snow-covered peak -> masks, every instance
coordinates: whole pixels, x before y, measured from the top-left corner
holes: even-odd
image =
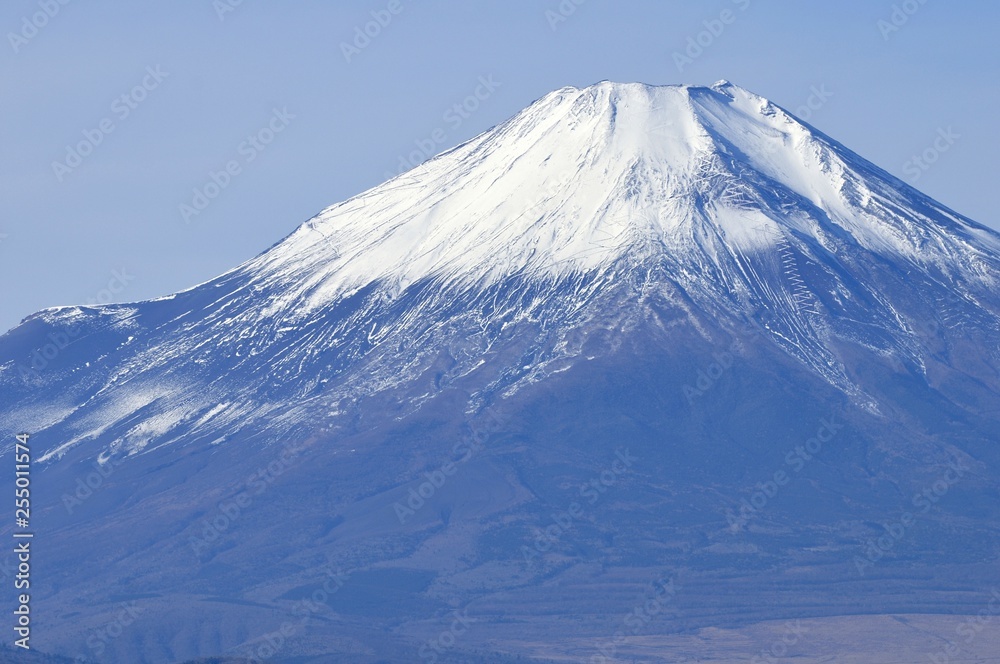
[[[707,229],[741,251],[770,246],[781,236],[794,233],[825,246],[841,231],[865,249],[900,254],[911,260],[948,263],[956,252],[938,237],[942,223],[981,232],[942,208],[938,220],[904,218],[895,211],[912,190],[802,123],[767,100],[723,80],[713,86],[659,86],[604,81],[585,88],[565,87],[546,95],[504,123],[390,181],[323,211],[270,251],[241,267],[260,280],[281,277],[300,312],[310,311],[375,280],[402,288],[425,278],[482,285],[510,273],[558,275],[595,270],[638,248],[658,247],[676,253],[690,251]],[[944,255],[927,254],[931,243]]]

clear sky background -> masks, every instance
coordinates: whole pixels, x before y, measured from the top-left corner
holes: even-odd
[[[209,279],[264,250],[323,208],[380,183],[431,148],[437,153],[497,124],[552,89],[607,79],[661,84],[733,81],[795,112],[812,99],[811,124],[957,211],[998,229],[996,209],[1000,51],[995,33],[1000,23],[1000,3],[932,0],[845,0],[833,1],[721,0],[690,2],[623,0],[510,0],[487,2],[412,0],[266,2],[262,0],[5,0],[0,7],[0,197],[1,331],[43,307],[105,300],[130,301],[164,295]],[[232,160],[240,169],[187,224],[180,211]],[[481,77],[499,84],[465,117],[449,109],[476,92]],[[366,45],[345,57],[344,49],[371,20],[373,10],[386,23]],[[954,136],[926,170],[908,160],[933,147],[940,131]],[[275,108],[295,117],[273,120],[279,130],[268,145],[244,142],[271,123]],[[703,30],[701,53],[679,67],[676,59]],[[86,154],[78,164],[66,151],[83,140]]]

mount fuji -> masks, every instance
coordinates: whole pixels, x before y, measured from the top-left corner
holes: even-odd
[[[1000,553],[1000,235],[932,200],[760,96],[724,81],[709,87],[610,83],[557,89],[498,126],[388,182],[324,210],[255,259],[190,290],[140,303],[41,310],[0,338],[0,419],[4,456],[13,456],[15,434],[28,431],[35,456],[33,595],[39,649],[97,661],[174,662],[215,655],[288,662],[467,661],[770,661],[873,661],[892,650],[896,660],[971,661],[1000,652],[1000,630],[990,621],[962,639],[967,620],[990,607]]]

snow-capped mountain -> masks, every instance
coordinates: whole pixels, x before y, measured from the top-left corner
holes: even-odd
[[[12,397],[4,419],[48,442],[44,462],[85,441],[99,441],[101,454],[130,453],[161,444],[224,436],[255,421],[296,420],[293,405],[332,410],[348,395],[370,394],[404,384],[423,371],[442,343],[459,345],[453,376],[473,370],[499,331],[522,320],[550,320],[556,328],[593,315],[587,305],[624,281],[646,298],[658,293],[696,328],[703,319],[744,322],[756,315],[777,344],[876,410],[877,396],[863,394],[843,366],[835,347],[843,339],[926,370],[927,352],[920,328],[949,316],[940,303],[953,301],[978,326],[994,331],[999,241],[996,234],[928,199],[756,95],[723,81],[711,88],[604,83],[584,89],[564,88],[543,97],[511,120],[399,177],[320,213],[267,252],[211,282],[159,301],[93,309],[69,307],[41,312],[8,336],[26,339],[27,347],[8,341],[2,383]],[[569,339],[553,337],[534,362],[509,366],[495,387],[536,379],[580,351]],[[23,353],[41,349],[48,329],[81,330],[53,361]],[[481,294],[494,290],[511,301],[488,302]],[[101,336],[97,353],[76,351]],[[525,302],[514,282],[533,290]]]
[[[42,519],[54,530],[49,604],[66,610],[51,619],[61,648],[87,635],[71,627],[74,602],[114,602],[106,571],[61,568],[79,547],[119,562],[133,594],[157,597],[151,610],[185,625],[201,614],[179,615],[176,602],[225,596],[227,621],[244,626],[249,610],[278,611],[290,585],[269,566],[325,557],[368,574],[398,568],[421,575],[414,591],[430,616],[453,600],[476,602],[498,651],[533,651],[487,618],[539,602],[530,585],[550,578],[582,590],[581,573],[624,593],[647,566],[687,570],[689,593],[667,631],[740,619],[785,617],[792,609],[823,617],[847,612],[865,591],[865,545],[950,458],[971,469],[951,494],[954,520],[924,519],[917,533],[877,559],[892,592],[871,604],[871,612],[971,607],[967,589],[944,585],[932,594],[919,566],[937,559],[943,578],[974,584],[999,551],[994,543],[969,543],[997,529],[996,509],[974,504],[996,496],[1000,350],[1000,235],[924,196],[770,102],[725,81],[707,87],[603,83],[551,92],[506,122],[380,186],[326,209],[263,254],[216,279],[169,297],[133,304],[44,310],[0,338],[0,405],[5,439],[29,430],[49,493]],[[536,516],[564,506],[563,489],[602,470],[620,446],[639,451],[643,468],[625,475],[619,493],[594,508],[622,513],[609,526],[596,511],[574,545],[568,535],[522,570],[520,530],[549,525]],[[266,506],[199,547],[201,523],[289,440],[301,442],[308,468],[266,475]],[[484,412],[499,420],[497,441],[434,495],[435,509],[396,508],[412,483],[449,459],[464,427],[480,428]],[[784,467],[785,453],[832,416],[840,443],[767,509],[744,509],[756,484]],[[745,574],[734,586],[756,594],[769,568],[792,578],[765,603],[728,614],[710,591],[716,574]],[[233,627],[181,646],[133,644],[168,662],[172,654],[211,655],[253,640],[255,632]],[[276,546],[267,514],[294,503],[295,553]],[[801,570],[836,567],[837,596],[813,603]],[[215,569],[200,589],[184,580],[185,555]],[[404,605],[392,628],[403,641],[424,629]],[[83,499],[73,489],[94,462],[106,478]],[[953,538],[940,550],[930,544],[947,529]]]

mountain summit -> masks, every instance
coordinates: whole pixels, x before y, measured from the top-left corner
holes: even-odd
[[[689,255],[712,238],[724,242],[730,252],[753,251],[776,241],[767,237],[792,232],[820,247],[833,248],[836,236],[868,250],[954,270],[956,261],[969,261],[967,235],[997,248],[995,235],[937,205],[927,211],[932,217],[911,220],[897,213],[901,205],[928,204],[922,196],[757,95],[723,81],[712,88],[602,83],[583,89],[567,87],[548,94],[508,121],[386,183],[324,211],[275,248],[240,269],[262,278],[277,274],[293,277],[285,286],[303,298],[298,310],[303,316],[350,290],[381,279],[402,287],[427,278],[482,286],[514,271],[553,278],[600,268],[638,247],[660,246],[671,255]]]
[[[750,629],[771,620],[809,617],[828,627],[853,614],[974,612],[997,555],[1000,409],[1000,236],[921,194],[769,101],[725,81],[708,87],[603,83],[551,92],[509,120],[400,176],[319,213],[266,252],[211,281],[168,297],[133,304],[45,309],[0,338],[0,426],[7,440],[29,431],[39,466],[38,524],[51,540],[38,556],[48,584],[40,595],[53,650],[70,653],[89,635],[75,608],[86,606],[98,626],[111,620],[122,597],[135,598],[164,628],[106,646],[118,662],[243,653],[325,579],[316,566],[343,570],[347,580],[316,621],[292,636],[297,654],[408,662],[459,606],[476,618],[455,657],[480,657],[487,649],[536,657],[578,657],[654,584],[664,617],[646,630],[658,639],[701,628]]]

